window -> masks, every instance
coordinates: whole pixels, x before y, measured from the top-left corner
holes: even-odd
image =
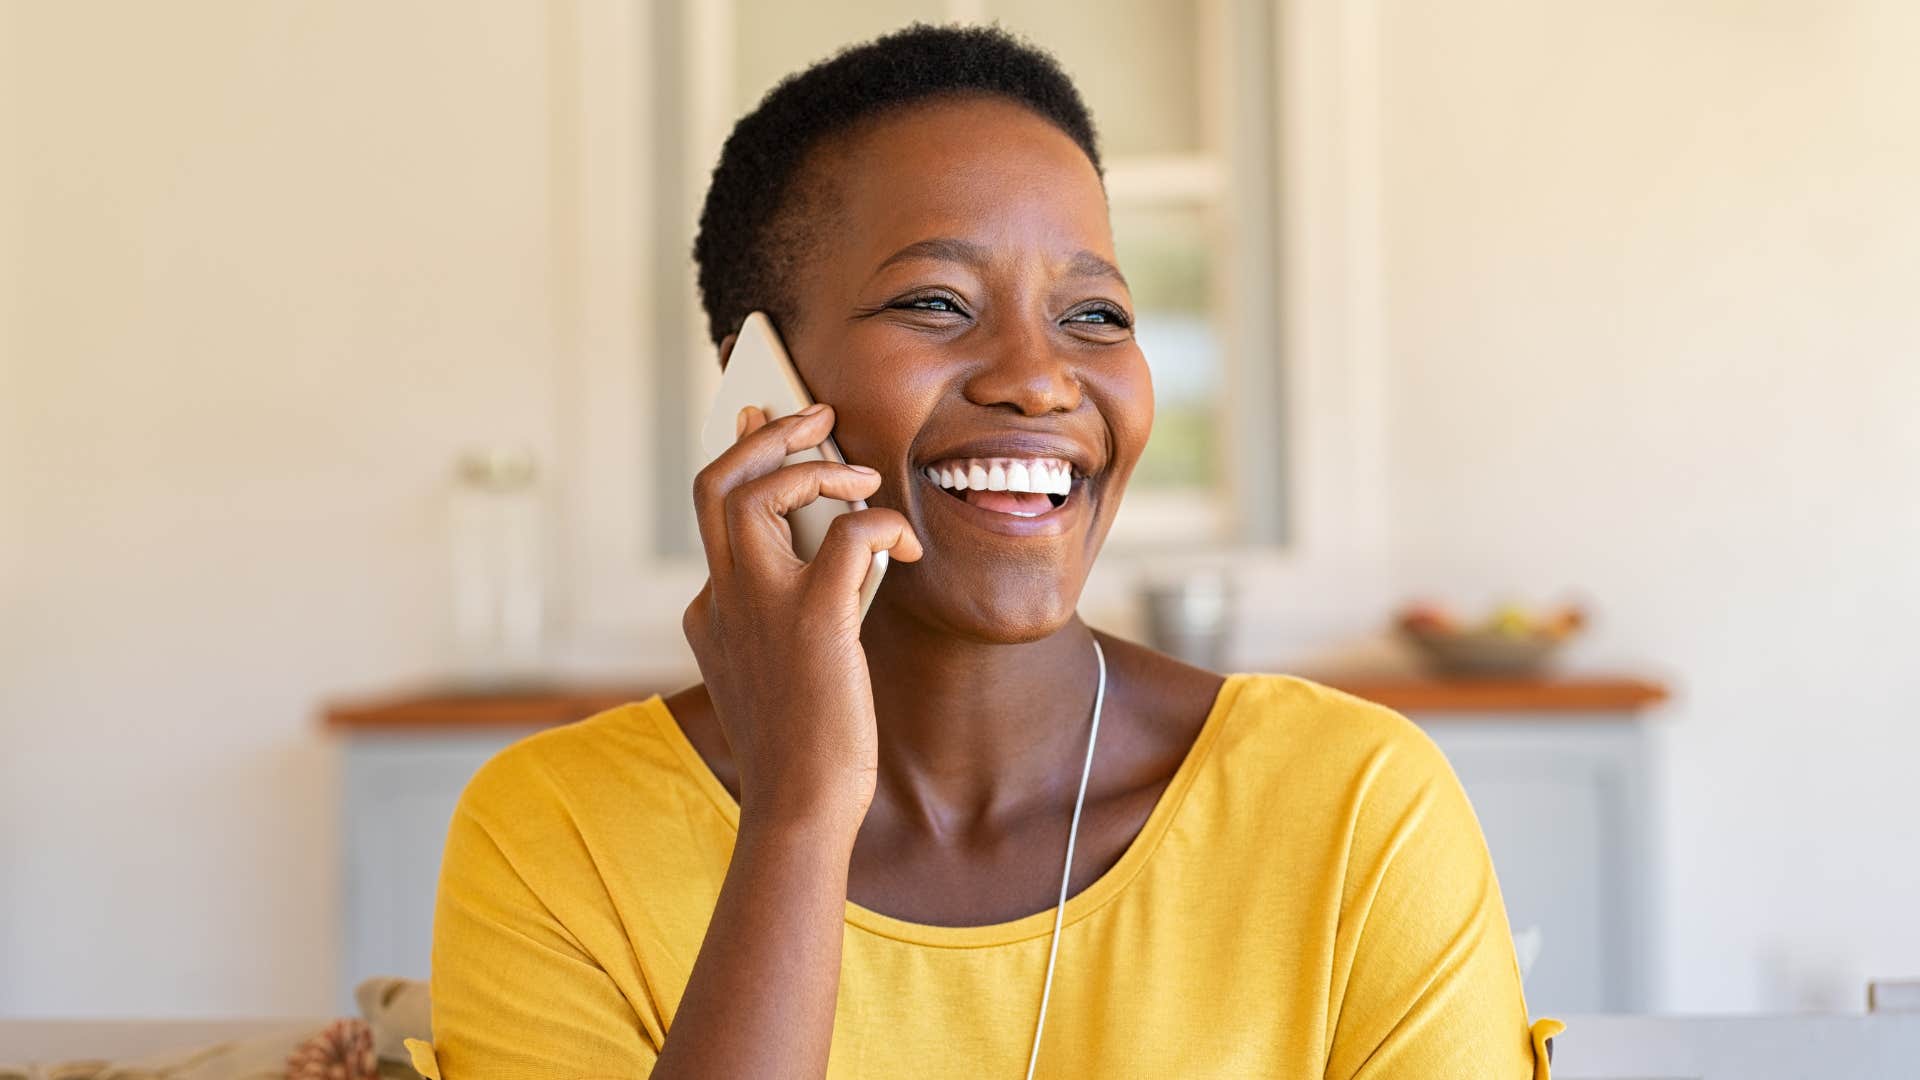
[[[1277,401],[1276,350],[1271,290],[1230,288],[1232,281],[1270,282],[1273,273],[1270,12],[1250,0],[1071,0],[1035,5],[999,0],[837,0],[801,6],[770,0],[667,4],[653,41],[660,59],[658,133],[663,160],[661,251],[654,254],[655,287],[662,291],[657,355],[710,356],[685,256],[708,172],[729,129],[778,79],[837,50],[914,21],[992,20],[1052,51],[1079,85],[1100,128],[1117,253],[1133,288],[1139,339],[1155,378],[1157,410],[1154,432],[1110,541],[1117,550],[1281,540],[1283,515]],[[663,416],[655,431],[655,490],[676,492],[698,465],[694,436],[716,373],[701,364],[667,364],[650,373]],[[697,551],[688,509],[666,506],[653,524],[656,547],[672,554]]]
[[[1185,564],[1230,565],[1243,595],[1263,599],[1239,607],[1241,645],[1253,666],[1267,666],[1308,643],[1352,633],[1389,601],[1383,590],[1385,425],[1380,308],[1377,28],[1372,4],[1308,0],[1066,1],[1023,13],[1008,0],[822,3],[791,14],[767,0],[664,0],[656,4],[552,5],[547,11],[553,40],[553,209],[558,516],[565,584],[557,615],[566,627],[565,669],[580,672],[687,667],[678,614],[706,577],[688,504],[699,426],[716,377],[688,257],[700,195],[732,120],[781,73],[913,19],[1006,17],[1072,69],[1103,126],[1116,242],[1142,311],[1141,337],[1159,384],[1161,423],[1081,606],[1093,621],[1122,633],[1135,632],[1137,583]],[[1125,97],[1136,81],[1150,100],[1131,110]]]

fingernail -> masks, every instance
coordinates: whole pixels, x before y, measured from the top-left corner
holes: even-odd
[[[863,465],[849,464],[849,468],[859,473],[871,475],[877,475],[877,470]]]
[[[799,411],[797,415],[808,416],[813,415],[823,411],[827,406],[823,403],[814,403]]]
[[[736,418],[736,440],[744,435],[748,421],[751,406],[747,406],[741,408]]]

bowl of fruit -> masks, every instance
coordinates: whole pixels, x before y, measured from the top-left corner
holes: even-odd
[[[1536,674],[1548,667],[1558,650],[1586,624],[1585,612],[1570,604],[1537,610],[1515,603],[1503,604],[1479,620],[1463,619],[1442,604],[1420,603],[1403,608],[1395,622],[1399,631],[1441,674],[1472,677],[1526,676]]]

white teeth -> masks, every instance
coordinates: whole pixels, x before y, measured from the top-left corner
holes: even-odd
[[[1073,482],[1072,465],[1057,459],[973,459],[950,461],[926,468],[925,475],[938,486],[958,492],[981,490],[1023,492],[1067,496],[1071,494]]]

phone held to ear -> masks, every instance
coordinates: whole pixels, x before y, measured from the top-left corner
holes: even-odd
[[[768,316],[756,311],[745,318],[725,366],[714,402],[702,430],[702,450],[710,462],[735,443],[736,420],[741,410],[749,405],[759,407],[769,420],[792,414],[814,403]],[[809,562],[816,556],[834,518],[867,506],[864,500],[844,501],[824,496],[787,514],[797,556]],[[887,569],[888,553],[875,552],[860,591],[860,611],[863,619]],[[817,446],[803,449],[788,456],[786,464],[822,460],[845,463],[845,459],[830,436]]]

